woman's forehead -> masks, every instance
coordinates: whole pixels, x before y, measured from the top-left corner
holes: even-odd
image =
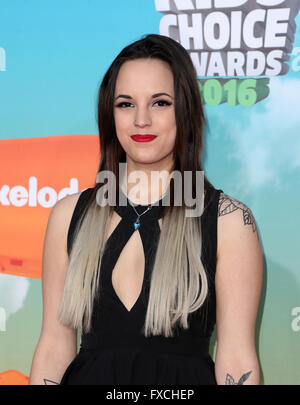
[[[121,66],[116,83],[116,91],[128,91],[131,89],[142,90],[146,93],[148,89],[153,93],[155,87],[157,93],[164,92],[173,92],[173,74],[171,69],[167,63],[158,59],[136,59],[138,60],[127,61]]]

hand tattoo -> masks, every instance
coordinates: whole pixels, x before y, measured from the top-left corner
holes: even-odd
[[[243,374],[237,383],[235,382],[233,377],[229,374],[227,372],[225,383],[225,385],[243,385],[244,381],[246,381],[251,373],[253,371],[250,371],[244,374]]]
[[[48,379],[44,379],[45,386],[46,385],[58,385],[60,384],[56,382]]]

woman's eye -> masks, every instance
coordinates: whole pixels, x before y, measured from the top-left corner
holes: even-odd
[[[171,103],[165,100],[159,100],[155,102],[154,105],[156,104],[157,105],[161,107],[164,106],[170,106],[171,104]]]
[[[118,104],[115,106],[121,108],[126,108],[131,106],[131,103],[127,102],[122,102]]]
[[[165,100],[157,100],[152,104],[160,107],[169,106],[171,105],[171,103]],[[133,105],[132,103],[128,102],[120,102],[120,103],[116,105],[116,107],[121,108],[125,108],[132,107]]]

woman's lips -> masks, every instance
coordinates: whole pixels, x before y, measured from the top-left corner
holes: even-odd
[[[132,135],[131,137],[134,141],[139,142],[147,142],[151,141],[156,138],[156,135],[154,135],[148,134],[144,135],[134,134],[136,135]]]

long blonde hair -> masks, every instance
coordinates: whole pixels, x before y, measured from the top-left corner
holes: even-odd
[[[175,110],[177,131],[173,155],[174,159],[174,169],[180,172],[183,180],[185,171],[195,172],[202,171],[201,156],[203,144],[202,133],[205,121],[195,70],[188,53],[179,43],[167,37],[152,34],[126,47],[116,58],[105,75],[100,86],[98,101],[98,121],[101,155],[101,160],[98,172],[105,170],[113,173],[119,185],[119,162],[126,162],[126,155],[117,139],[113,116],[113,99],[115,84],[119,69],[125,61],[140,58],[158,58],[169,63],[173,73],[175,93]],[[173,336],[175,324],[188,329],[188,315],[201,307],[206,299],[208,291],[207,275],[201,259],[202,236],[201,217],[185,217],[185,205],[174,206],[174,189],[172,181],[169,189],[171,200],[170,206],[165,206],[162,226],[152,271],[148,304],[144,327],[144,336],[156,335]],[[103,184],[95,182],[93,190],[86,203],[84,211],[74,231],[72,248],[70,252],[63,292],[58,313],[59,321],[76,329],[80,327],[84,334],[90,332],[94,301],[99,292],[100,272],[106,237],[113,210],[111,205],[99,206],[96,196],[98,190]],[[212,186],[204,175],[205,191]],[[193,175],[192,189],[195,196],[196,181]],[[182,191],[185,185],[182,181]]]

